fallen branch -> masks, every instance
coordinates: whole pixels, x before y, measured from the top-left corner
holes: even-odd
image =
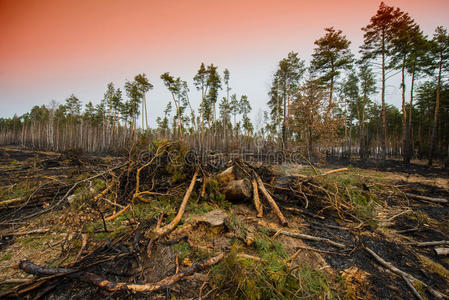
[[[336,242],[326,238],[318,237],[300,233],[283,230],[275,230],[277,229],[271,227],[263,226],[261,222],[258,223],[261,225],[269,231],[273,233],[283,234],[284,235],[296,238],[304,239],[305,240],[318,241],[328,243],[328,244],[338,248],[345,249],[347,248],[346,245]]]
[[[62,276],[90,283],[104,290],[111,292],[121,291],[144,292],[152,292],[164,289],[172,285],[185,277],[193,274],[218,263],[223,259],[224,254],[222,253],[201,263],[196,263],[187,269],[172,276],[170,276],[156,283],[138,284],[118,282],[113,282],[93,273],[87,272],[78,272],[70,273],[74,271],[72,269],[62,268],[50,268],[39,266],[29,261],[21,261],[19,265],[20,269],[28,273],[40,276],[56,275],[62,273],[68,273]]]
[[[199,173],[197,169],[194,174],[190,184],[183,199],[180,207],[177,214],[170,224],[158,229],[155,229],[154,233],[158,236],[156,237],[161,237],[166,235],[172,231],[179,223],[180,222],[185,210],[188,201],[195,185],[196,180]]]
[[[386,261],[374,252],[374,251],[367,247],[363,248],[380,264],[394,273],[402,277],[403,278],[407,278],[411,283],[416,282],[421,285],[428,289],[429,292],[434,296],[439,299],[443,299],[444,298],[448,299],[449,297],[435,290],[425,283],[409,274],[399,269],[393,265],[389,262]],[[414,294],[416,290],[415,291],[411,290]],[[407,286],[408,284],[406,280]]]
[[[10,205],[8,204],[12,204],[26,200],[22,198],[13,198],[15,199],[3,200],[5,201],[0,201],[0,207]]]
[[[281,225],[285,226],[289,225],[287,221],[280,210],[278,206],[266,189],[262,181],[255,171],[254,175],[257,182],[259,188],[267,200],[272,209],[279,219],[281,223]]]
[[[0,233],[0,237],[13,236],[21,236],[33,234],[41,234],[46,233],[50,231],[50,229],[35,229],[37,230],[33,230],[24,232],[10,232]]]
[[[409,243],[409,245],[412,245],[420,247],[427,247],[436,246],[445,245],[449,245],[449,241],[443,240],[441,241],[437,241],[423,242],[413,243]]]
[[[311,176],[309,176],[302,174],[292,174],[289,176],[297,177],[305,179],[310,179],[318,177],[321,177],[337,173],[342,172],[348,171],[350,169],[346,168],[339,168],[341,169],[336,169],[328,171],[324,173]]]
[[[449,200],[444,198],[440,198],[425,196],[409,193],[404,193],[407,197],[419,200],[429,201],[430,202],[442,204],[446,204],[449,203]]]

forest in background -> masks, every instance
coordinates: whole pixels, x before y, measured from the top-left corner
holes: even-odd
[[[259,125],[249,118],[251,107],[248,96],[232,94],[231,73],[225,68],[222,72],[213,64],[202,64],[193,78],[194,86],[189,86],[186,81],[167,72],[159,76],[173,97],[167,104],[164,115],[157,118],[157,128],[148,127],[148,110],[153,86],[145,74],[138,74],[122,88],[116,88],[112,82],[108,84],[103,98],[98,106],[89,102],[83,106],[80,100],[72,93],[63,104],[53,103],[33,107],[30,112],[23,115],[0,119],[0,144],[13,144],[45,150],[62,151],[73,149],[99,153],[119,151],[142,137],[152,140],[163,139],[180,139],[199,150],[236,151],[299,150],[310,158],[326,154],[348,157],[373,158],[402,157],[407,164],[412,159],[427,159],[430,166],[435,159],[449,165],[449,98],[449,36],[447,30],[439,25],[431,37],[425,35],[412,17],[400,9],[381,3],[376,13],[362,30],[364,34],[364,42],[360,47],[359,59],[349,50],[350,42],[342,31],[331,27],[325,29],[325,34],[314,42],[316,46],[309,65],[294,51],[280,61],[273,76],[266,110]],[[385,92],[386,82],[397,73],[401,75],[402,104],[400,108],[389,104]],[[201,102],[198,108],[192,107],[189,97],[190,88],[201,92]]]

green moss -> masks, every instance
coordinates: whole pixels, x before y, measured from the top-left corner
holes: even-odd
[[[201,215],[211,211],[215,208],[212,206],[207,202],[201,201],[203,202],[191,202],[187,207],[186,211],[195,215]]]
[[[181,261],[189,255],[191,249],[189,244],[186,242],[182,241],[175,245],[174,246],[173,248],[175,252],[178,256],[179,260]]]

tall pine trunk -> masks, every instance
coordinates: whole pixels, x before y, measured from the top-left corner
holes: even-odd
[[[404,163],[408,164],[407,159],[407,115],[405,105],[405,57],[404,55],[401,71],[401,77],[402,97],[402,154]]]
[[[428,165],[431,166],[433,162],[433,155],[436,138],[437,134],[436,134],[438,122],[439,109],[440,103],[440,95],[441,83],[442,61],[442,56],[440,56],[439,68],[438,75],[438,79],[436,95],[436,99],[434,115],[430,145],[429,152],[429,156]]]
[[[386,160],[386,154],[387,150],[386,141],[387,132],[386,125],[386,116],[385,95],[385,50],[386,52],[385,45],[385,33],[383,29],[382,34],[382,85],[381,90],[382,120],[381,140],[382,156],[382,160]]]

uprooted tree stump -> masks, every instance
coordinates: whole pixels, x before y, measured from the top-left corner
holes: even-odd
[[[258,217],[263,217],[263,210],[259,195],[259,191],[263,194],[268,203],[280,221],[283,226],[287,226],[288,223],[279,208],[277,204],[265,187],[263,182],[255,170],[243,162],[235,161],[233,165],[217,175],[216,178],[219,184],[221,192],[225,195],[227,200],[233,201],[240,200],[248,200],[252,196],[255,208],[256,208]]]

